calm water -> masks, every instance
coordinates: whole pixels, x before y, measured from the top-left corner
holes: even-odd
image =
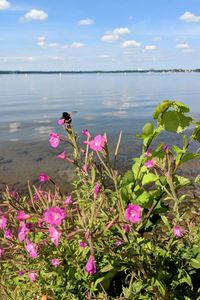
[[[103,74],[61,75],[0,75],[0,141],[32,141],[48,139],[48,133],[53,130],[57,131],[61,129],[56,124],[56,120],[61,116],[62,111],[78,111],[73,118],[76,129],[79,130],[86,128],[90,130],[94,133],[102,133],[106,131],[111,135],[115,135],[122,128],[127,136],[140,132],[140,128],[146,121],[151,119],[151,115],[156,105],[164,99],[173,99],[182,101],[189,105],[194,116],[200,117],[200,73],[168,73],[162,74],[148,73],[146,74]]]

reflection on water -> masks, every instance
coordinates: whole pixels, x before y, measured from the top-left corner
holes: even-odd
[[[160,74],[152,73],[150,74],[128,74],[125,76],[122,74],[102,74],[97,76],[96,74],[56,75],[30,75],[26,77],[22,75],[0,75],[0,140],[38,140],[47,139],[49,131],[55,130],[60,131],[61,129],[56,125],[56,120],[59,119],[63,111],[79,111],[73,118],[77,131],[86,128],[96,133],[106,131],[111,134],[116,134],[122,128],[126,134],[136,134],[148,118],[149,120],[155,106],[164,99],[170,99],[181,100],[190,106],[193,114],[200,115],[200,111],[199,100],[200,96],[199,73],[182,73]]]
[[[20,127],[20,123],[19,122],[15,122],[13,123],[9,123],[8,126],[9,128],[8,129],[9,133],[14,133],[18,131]]]

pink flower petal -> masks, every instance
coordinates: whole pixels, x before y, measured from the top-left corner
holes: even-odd
[[[60,140],[60,135],[56,133],[53,133],[53,132],[49,134],[49,141],[50,145],[54,148],[57,148],[59,146]]]
[[[140,222],[141,218],[141,207],[138,205],[133,204],[129,204],[126,209],[125,214],[125,216],[126,220],[131,222],[132,223],[136,223]]]

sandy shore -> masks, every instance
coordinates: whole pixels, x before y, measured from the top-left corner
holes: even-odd
[[[71,188],[70,183],[74,177],[73,166],[69,163],[65,161],[57,159],[57,155],[60,150],[51,148],[49,145],[48,141],[35,143],[35,142],[26,143],[24,142],[3,142],[0,148],[0,189],[3,190],[7,184],[13,189],[22,192],[27,191],[27,181],[29,180],[32,184],[39,185],[37,178],[40,172],[44,172],[57,182],[58,182],[63,193],[69,192]],[[122,147],[119,158],[119,169],[124,170],[132,165],[132,158],[139,150],[139,145],[133,147],[130,143],[128,147],[126,143],[126,146]],[[200,158],[185,164],[180,170],[181,174],[185,175],[191,178],[200,174]]]
[[[54,179],[59,183],[61,188],[64,193],[70,190],[70,186],[69,182],[73,179],[73,169],[70,163],[57,159],[58,150],[50,148],[48,143],[43,142],[39,143],[31,143],[27,144],[22,142],[5,142],[0,149],[0,189],[4,189],[6,185],[9,185],[11,188],[21,192],[27,190],[27,183],[28,179],[32,184],[38,185],[38,181],[37,179],[40,172],[44,172]]]

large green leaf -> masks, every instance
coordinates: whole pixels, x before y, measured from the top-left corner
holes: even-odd
[[[172,104],[173,102],[169,100],[164,100],[162,103],[157,106],[153,113],[153,118],[157,120],[160,114],[161,114],[167,110]]]
[[[192,120],[192,118],[184,115],[183,113],[175,111],[166,111],[168,112],[164,112],[162,116],[162,120],[161,122],[164,127],[166,131],[179,133],[186,129],[190,124]]]
[[[156,175],[152,173],[147,173],[149,174],[145,174],[143,177],[142,181],[142,185],[148,184],[157,181],[155,180],[159,180],[158,179]]]
[[[189,107],[187,106],[183,103],[179,101],[174,101],[173,103],[173,107],[177,108],[178,110],[184,113],[186,113],[190,111]]]

